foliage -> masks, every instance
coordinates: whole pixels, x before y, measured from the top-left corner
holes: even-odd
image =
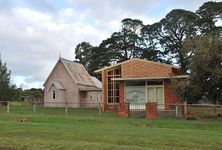
[[[219,20],[222,20],[222,2],[214,2],[210,1],[205,3],[195,12],[200,16],[199,25],[202,34],[203,33],[209,33],[209,32],[221,30],[221,27],[216,26],[216,22]]]
[[[75,59],[79,61],[85,68],[88,68],[90,62],[89,61],[92,57],[92,50],[93,46],[90,43],[86,42],[82,42],[78,44],[75,49]]]
[[[194,49],[193,50],[194,52],[192,56],[192,62],[190,65],[190,75],[189,82],[185,82],[185,83],[178,86],[178,90],[180,90],[179,94],[182,99],[186,99],[191,102],[195,102],[203,97],[204,97],[208,98],[210,102],[217,104],[222,103],[222,47],[222,40],[220,36],[212,34],[206,34],[201,36],[197,36],[191,40],[186,40],[184,43],[184,48]]]
[[[10,83],[10,77],[11,71],[9,71],[6,65],[6,63],[3,63],[1,59],[1,56],[0,58],[0,101],[6,101],[11,100],[14,94],[14,90],[15,86]]]
[[[152,25],[152,32],[155,32],[153,33],[152,33],[158,41],[158,44],[160,44],[164,54],[167,55],[169,60],[175,59],[177,64],[180,64],[181,67],[184,72],[188,71],[187,70],[187,60],[190,56],[189,53],[184,54],[181,50],[182,48],[182,44],[185,39],[189,37],[194,36],[197,34],[197,24],[198,16],[194,13],[193,12],[180,9],[175,9],[168,13],[165,18],[164,18],[159,22]]]
[[[106,49],[101,46],[99,47],[95,47],[90,44],[91,43],[86,42],[82,42],[78,44],[75,50],[75,55],[76,61],[82,64],[84,64],[83,65],[89,73],[89,74],[93,76],[97,76],[94,71],[105,66],[111,65],[110,64],[110,59],[112,59],[112,52],[110,52]]]
[[[140,57],[142,52],[141,43],[141,39],[140,32],[143,25],[142,21],[136,19],[132,19],[128,18],[123,20],[122,21],[122,27],[120,31],[118,32],[114,32],[111,36],[111,37],[107,39],[102,42],[103,47],[105,47],[110,50],[114,51],[114,52],[116,55],[116,59],[119,61],[127,60],[131,58]]]

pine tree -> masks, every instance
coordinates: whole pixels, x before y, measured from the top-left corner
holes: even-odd
[[[1,56],[0,59],[0,101],[7,101],[12,99],[14,92],[15,86],[10,84],[10,79],[11,71],[9,71],[6,65],[6,63],[3,63],[1,59]]]

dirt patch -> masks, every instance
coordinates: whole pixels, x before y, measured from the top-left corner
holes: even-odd
[[[16,122],[30,122],[31,120],[31,118],[16,118]]]
[[[148,124],[144,124],[143,127],[148,128],[156,128],[156,126]]]

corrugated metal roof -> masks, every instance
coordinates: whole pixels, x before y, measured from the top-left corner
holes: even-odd
[[[78,84],[90,86],[94,86],[94,87],[96,86],[94,82],[91,77],[82,64],[75,62],[67,60],[63,58],[60,58],[62,63],[63,63],[66,69],[74,81],[74,82]]]
[[[102,89],[102,85],[101,81],[100,81],[95,77],[91,76],[91,77],[95,84],[97,88],[98,88]]]

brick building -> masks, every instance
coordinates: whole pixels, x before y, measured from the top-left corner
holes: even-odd
[[[158,110],[168,110],[172,109],[171,104],[178,104],[178,99],[174,91],[171,87],[171,78],[187,78],[188,76],[182,73],[180,67],[175,66],[162,63],[159,63],[151,61],[134,58],[134,59],[129,60],[107,67],[97,70],[96,72],[101,74],[102,78],[102,103],[103,101],[102,107],[103,111],[115,111],[118,109],[126,109],[126,107],[130,107],[128,110],[134,109],[139,104],[142,108],[146,109],[146,102],[156,102]],[[124,111],[122,115],[124,116]],[[123,104],[130,104],[126,105]]]

